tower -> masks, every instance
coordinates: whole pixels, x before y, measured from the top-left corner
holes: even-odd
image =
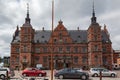
[[[88,34],[87,32],[88,36],[87,39],[88,37],[88,62],[90,67],[93,67],[102,66],[102,42],[101,31],[101,27],[97,22],[97,18],[95,17],[94,2],[93,3],[93,12],[92,13],[91,24],[88,29]]]
[[[34,28],[33,30],[32,26],[30,22],[29,13],[29,6],[27,3],[27,15],[25,19],[25,22],[21,28],[20,33],[20,40],[21,38],[20,43],[20,65],[21,69],[23,69],[27,67],[30,67],[32,63],[32,59],[31,61],[32,57],[33,48],[32,50],[32,44],[34,40]]]

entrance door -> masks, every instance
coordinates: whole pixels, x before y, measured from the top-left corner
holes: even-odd
[[[27,63],[23,63],[22,66],[23,71],[26,67],[27,69]]]
[[[62,62],[58,62],[58,69],[62,69],[63,67],[63,63]]]

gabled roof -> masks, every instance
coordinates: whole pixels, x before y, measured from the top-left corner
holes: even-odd
[[[51,35],[51,31],[49,30],[37,30],[36,32],[35,30],[34,38],[34,42],[37,43],[37,42],[40,43],[45,43],[49,41]]]
[[[69,34],[73,40],[73,42],[79,43],[83,42],[87,42],[87,30],[68,30]]]
[[[68,30],[68,32],[74,43],[87,43],[87,30]],[[51,36],[51,31],[49,30],[36,30],[34,34],[34,43],[47,43],[49,40]],[[107,33],[103,30],[101,31],[102,37],[102,41],[103,43],[107,43],[111,42],[109,38]],[[16,36],[15,34],[12,42],[12,43],[16,43],[20,42],[20,30]]]

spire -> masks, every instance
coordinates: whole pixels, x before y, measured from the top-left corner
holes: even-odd
[[[25,23],[29,23],[30,24],[29,12],[29,4],[27,2],[27,15],[25,19]]]
[[[93,1],[93,15],[91,16],[95,17],[95,13],[94,6],[94,0]]]
[[[94,0],[93,1],[93,9],[91,21],[91,24],[96,23],[95,11],[94,6]]]

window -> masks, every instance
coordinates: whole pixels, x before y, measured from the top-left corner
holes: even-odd
[[[78,63],[78,57],[76,55],[74,58],[74,63]]]
[[[16,52],[19,53],[19,48],[16,48]]]
[[[106,52],[106,47],[103,47],[103,52]]]
[[[78,35],[78,38],[80,38],[80,35]]]
[[[97,35],[95,35],[94,38],[95,42],[97,39]]]
[[[47,63],[47,56],[43,56],[43,63]]]
[[[94,47],[94,51],[98,51],[98,45],[95,45]]]
[[[64,43],[67,43],[67,39],[64,39]]]
[[[59,52],[62,52],[62,47],[59,47]]]
[[[57,39],[54,39],[54,43],[58,42],[57,41]]]
[[[42,35],[42,38],[44,38],[44,35]]]
[[[47,52],[47,48],[45,47],[43,47],[43,52]]]
[[[94,59],[97,65],[98,61],[98,57],[97,54],[94,58]]]
[[[82,47],[82,53],[87,53],[87,47]]]
[[[70,52],[70,47],[69,46],[66,48],[66,52]]]
[[[104,65],[108,64],[107,61],[107,57],[103,57],[103,63]]]
[[[82,63],[87,63],[87,57],[83,56],[82,59]]]
[[[120,58],[120,53],[119,56]]]
[[[59,33],[59,36],[61,40],[62,38],[62,33]]]
[[[28,41],[28,36],[25,36],[24,39],[24,41]]]
[[[35,48],[35,52],[37,53],[40,53],[40,48]]]
[[[77,53],[78,51],[78,47],[74,47],[74,52]]]
[[[35,57],[35,62],[38,63],[39,63],[40,57],[38,56]]]
[[[23,62],[27,62],[26,56],[23,56]]]
[[[26,52],[28,51],[28,49],[26,45],[25,44],[23,51]]]
[[[19,57],[16,57],[16,62],[19,62]]]
[[[28,33],[28,29],[26,28],[24,28],[24,33]]]

